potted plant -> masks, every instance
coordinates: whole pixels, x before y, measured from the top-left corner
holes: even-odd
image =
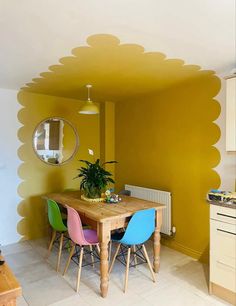
[[[106,190],[108,184],[111,183],[115,183],[111,176],[112,176],[112,174],[104,169],[104,164],[109,164],[116,163],[116,161],[111,161],[100,164],[100,160],[98,159],[93,163],[92,163],[86,160],[79,160],[85,164],[85,165],[78,169],[79,173],[75,178],[81,178],[80,186],[80,190],[83,191],[83,195],[81,196],[84,200],[91,201],[101,201],[104,199],[101,197],[102,193]]]

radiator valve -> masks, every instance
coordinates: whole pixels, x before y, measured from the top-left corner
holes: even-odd
[[[176,227],[174,225],[172,228],[172,234],[175,235],[176,231]]]

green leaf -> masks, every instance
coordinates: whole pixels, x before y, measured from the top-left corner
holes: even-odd
[[[78,161],[83,162],[87,164],[87,165],[91,165],[91,162],[90,162],[86,160],[80,160]]]
[[[100,194],[102,190],[103,192],[109,183],[115,183],[113,179],[111,178],[112,176],[113,175],[102,167],[106,164],[118,163],[115,161],[109,161],[105,163],[102,165],[100,165],[100,159],[98,159],[93,163],[92,163],[86,160],[79,160],[87,165],[85,166],[87,167],[80,167],[80,168],[76,170],[80,173],[74,178],[78,178],[81,179],[80,184],[80,190],[84,190],[85,194],[91,197],[95,197]]]
[[[118,163],[118,162],[114,160],[112,161],[108,161],[103,163],[102,166],[106,164],[109,164]]]

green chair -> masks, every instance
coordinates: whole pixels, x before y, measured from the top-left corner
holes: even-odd
[[[53,200],[49,199],[47,200],[48,212],[48,216],[49,222],[53,230],[52,233],[52,237],[49,246],[47,255],[47,259],[50,256],[51,250],[54,242],[56,238],[57,232],[60,236],[59,249],[58,253],[57,266],[56,270],[59,271],[60,265],[61,254],[63,245],[64,235],[66,231],[67,233],[67,228],[63,222],[61,213],[57,203]]]

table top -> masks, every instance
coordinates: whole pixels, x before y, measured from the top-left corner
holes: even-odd
[[[128,196],[120,195],[122,201],[116,204],[100,203],[89,202],[85,201],[80,198],[80,192],[65,192],[61,193],[54,193],[43,196],[47,199],[51,199],[64,206],[67,205],[73,208],[86,217],[101,223],[104,222],[121,218],[131,217],[137,211],[146,209],[150,208],[154,208],[157,210],[166,208],[163,204],[161,204],[154,202],[140,199]]]
[[[16,297],[21,295],[21,289],[20,285],[9,267],[6,262],[4,264],[0,266],[0,305],[1,303],[1,302],[12,298],[16,298]],[[0,255],[0,259],[3,260],[3,259]]]

